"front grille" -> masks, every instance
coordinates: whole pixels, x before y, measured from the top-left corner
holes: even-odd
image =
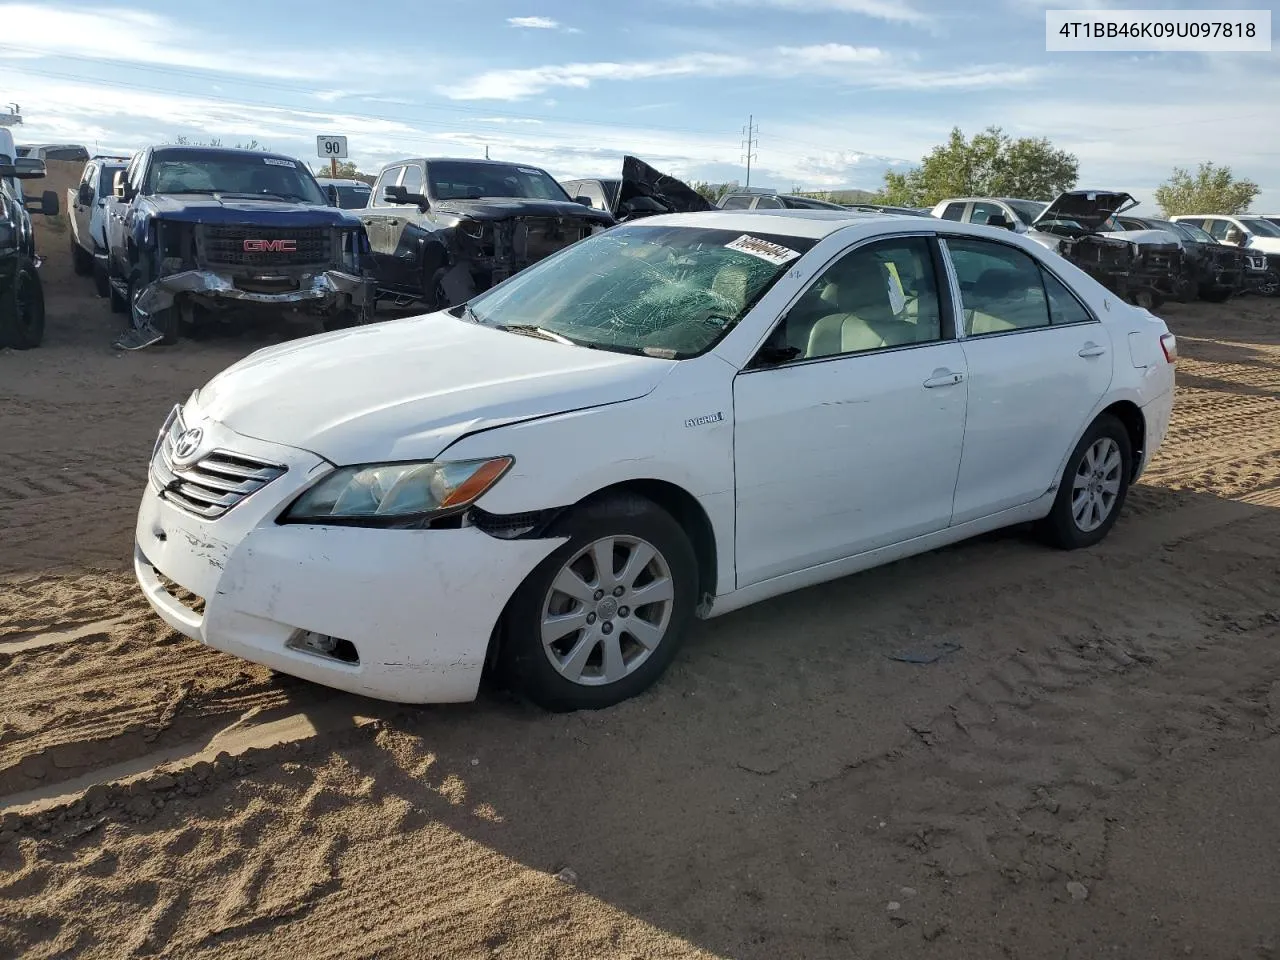
[[[1246,254],[1247,267],[1250,271],[1261,272],[1266,271],[1268,266],[1267,257],[1263,254]]]
[[[174,449],[186,427],[179,412],[175,410],[170,419],[170,425],[158,443],[150,465],[150,479],[158,494],[181,509],[204,519],[217,519],[248,497],[286,473],[287,467],[229,451],[216,450],[199,457],[189,464],[177,464]]]
[[[590,235],[592,225],[579,219],[535,218],[519,218],[510,224],[510,240],[512,252],[517,261],[528,264],[538,261]]]
[[[327,228],[263,228],[247,226],[221,226],[205,225],[200,228],[200,245],[202,258],[209,266],[228,266],[266,269],[284,267],[328,266],[332,260],[333,231]],[[293,250],[265,249],[253,251],[245,249],[246,241],[263,241],[266,248],[279,241],[290,241],[295,246]]]

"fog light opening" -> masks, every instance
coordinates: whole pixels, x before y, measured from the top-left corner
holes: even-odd
[[[349,664],[356,664],[360,662],[356,647],[348,640],[314,632],[296,629],[287,644],[288,648]]]

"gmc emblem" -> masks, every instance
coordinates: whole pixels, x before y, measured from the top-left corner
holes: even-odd
[[[275,252],[286,253],[292,253],[297,251],[297,241],[290,239],[275,239],[271,240],[255,239],[245,239],[243,243],[243,250],[247,253]]]

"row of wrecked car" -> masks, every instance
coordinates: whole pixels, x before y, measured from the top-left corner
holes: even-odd
[[[1063,193],[1051,203],[1013,198],[968,197],[943,199],[930,211],[934,217],[1001,227],[1021,233],[1060,253],[1124,299],[1153,310],[1167,300],[1222,302],[1242,292],[1273,296],[1280,292],[1280,226],[1266,217],[1176,216],[1168,220],[1127,215],[1138,202],[1125,192],[1077,190]]]
[[[129,157],[90,157],[79,185],[68,193],[73,263],[78,273],[93,275],[98,293],[131,322],[116,345],[127,350],[177,340],[184,329],[258,312],[319,321],[324,330],[370,321],[379,303],[438,311],[464,302],[570,244],[619,223],[653,215],[719,209],[759,212],[788,209],[830,210],[941,218],[987,224],[1020,232],[1065,256],[1125,299],[1154,310],[1166,299],[1222,301],[1240,292],[1275,293],[1280,287],[1280,229],[1262,218],[1238,218],[1219,233],[1214,217],[1155,220],[1126,215],[1136,203],[1126,192],[1068,191],[1051,203],[1009,198],[953,198],[931,209],[839,204],[807,197],[753,191],[727,194],[716,205],[685,183],[627,155],[617,177],[558,181],[539,166],[485,159],[413,158],[386,164],[365,196],[345,182],[316,179],[301,161],[279,154],[224,148],[173,146],[147,148]],[[1268,228],[1276,233],[1276,250],[1266,248]]]

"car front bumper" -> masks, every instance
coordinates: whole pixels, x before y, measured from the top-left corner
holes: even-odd
[[[164,276],[147,286],[138,297],[137,308],[141,313],[149,315],[172,306],[179,296],[188,296],[205,302],[282,307],[301,307],[313,310],[327,310],[358,309],[373,302],[375,286],[371,279],[336,270],[320,272],[302,278],[295,289],[276,293],[247,290],[238,286],[236,275],[210,270],[188,270]]]
[[[491,636],[505,604],[522,581],[562,540],[498,540],[473,527],[447,530],[388,530],[277,523],[276,517],[301,489],[331,468],[325,461],[299,450],[277,447],[239,436],[213,421],[198,422],[214,449],[229,449],[288,466],[285,473],[213,520],[202,519],[175,505],[149,482],[140,507],[135,532],[134,568],[137,579],[152,608],[170,627],[206,645],[307,680],[378,699],[410,703],[470,701],[476,696]],[[354,646],[359,662],[353,663],[294,645],[305,632],[345,640]],[[198,596],[204,605],[184,601],[183,590]]]

